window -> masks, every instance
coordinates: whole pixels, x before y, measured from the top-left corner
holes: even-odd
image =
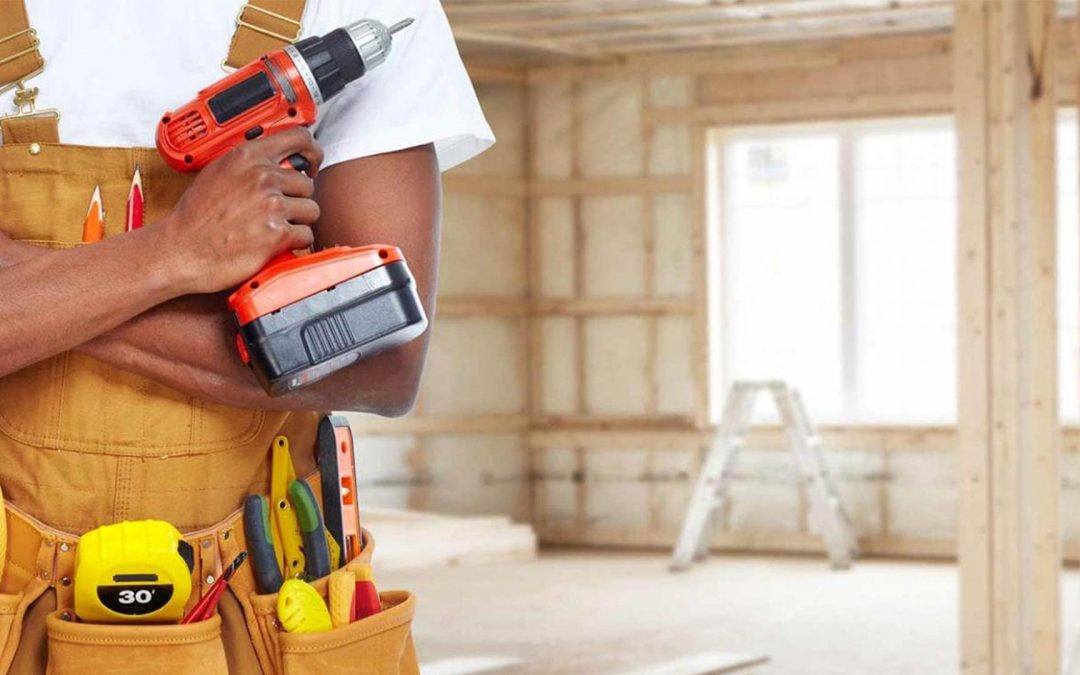
[[[815,420],[827,422],[951,423],[956,415],[956,328],[955,249],[956,190],[955,137],[951,118],[725,130],[717,134],[714,182],[722,230],[722,385],[738,379],[784,379],[799,387]],[[1061,113],[1058,128],[1058,183],[1060,408],[1063,421],[1080,422],[1080,191],[1076,149],[1080,147],[1075,110]]]
[[[738,379],[784,379],[799,387],[814,418],[821,421],[950,421],[955,415],[955,141],[948,119],[878,123],[855,123],[797,128],[744,129],[724,132],[720,138],[723,268],[723,372],[727,382]]]

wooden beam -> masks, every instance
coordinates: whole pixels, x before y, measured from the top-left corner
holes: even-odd
[[[908,15],[932,15],[934,24],[941,24],[951,16],[951,0],[929,0],[924,3],[909,5],[889,5],[882,7],[842,7],[834,10],[799,13],[767,14],[761,17],[706,21],[691,18],[673,25],[652,25],[634,28],[597,31],[587,30],[547,35],[555,43],[571,46],[592,43],[592,51],[603,51],[604,45],[613,42],[635,45],[644,42],[689,38],[705,39],[725,36],[738,36],[747,42],[764,28],[793,30],[798,34],[800,26],[856,19],[870,21],[902,21]]]
[[[573,196],[626,195],[634,194],[690,192],[693,188],[692,176],[658,176],[654,177],[603,178],[591,179],[582,178],[534,180],[530,186],[531,195],[538,197]]]
[[[502,317],[527,316],[529,312],[529,305],[526,299],[520,298],[492,296],[456,297],[439,297],[437,304],[437,315],[443,317],[466,317],[497,316]]]
[[[496,433],[519,433],[527,431],[529,424],[528,416],[524,414],[496,414],[452,416],[418,416],[390,419],[364,415],[351,415],[350,420],[353,430],[360,435],[392,436],[407,435],[485,434]]]
[[[952,95],[947,91],[879,94],[855,94],[815,98],[798,98],[682,108],[657,108],[648,112],[647,118],[650,123],[656,125],[695,123],[720,125],[788,123],[802,121],[828,120],[885,116],[894,117],[939,114],[946,114],[952,109]]]
[[[556,43],[550,40],[532,39],[520,36],[512,36],[489,33],[483,33],[462,29],[454,29],[453,33],[456,41],[460,44],[473,44],[490,46],[507,47],[527,51],[533,51],[577,58],[584,58],[588,56],[576,48]]]
[[[451,172],[443,175],[443,186],[447,192],[457,194],[496,197],[525,197],[529,190],[529,182],[523,179],[479,176]]]
[[[958,538],[960,585],[961,669],[964,675],[1055,674],[1060,670],[1060,594],[1059,453],[1061,445],[1056,413],[1055,190],[1055,116],[1052,30],[1055,10],[1052,0],[957,0],[954,52],[959,175],[958,263],[959,445],[960,507]]]
[[[565,300],[555,300],[549,299],[536,301],[533,310],[534,314],[550,316],[615,316],[626,315],[647,316],[682,315],[689,316],[694,314],[695,306],[693,298],[686,297],[658,298],[585,298]]]
[[[793,2],[788,1],[754,13],[746,4],[661,4],[643,9],[623,10],[609,10],[548,18],[540,22],[534,17],[517,17],[492,20],[472,20],[461,17],[456,23],[474,30],[490,32],[521,32],[533,34],[540,32],[545,36],[561,38],[568,37],[606,36],[612,23],[619,24],[651,27],[652,31],[665,31],[673,27],[694,23],[700,29],[732,25],[747,26],[778,21],[827,18],[832,14],[827,5],[811,5],[801,1]],[[854,13],[864,16],[887,12],[889,16],[901,15],[905,12],[931,7],[951,6],[948,0],[923,0],[898,4],[887,0],[875,6],[870,5],[848,9],[845,13]]]

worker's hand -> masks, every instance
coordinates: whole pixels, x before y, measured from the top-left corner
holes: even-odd
[[[274,256],[285,251],[307,248],[313,241],[312,225],[321,213],[314,199],[314,179],[300,172],[278,166],[282,159],[296,153],[303,155],[311,165],[310,174],[314,177],[323,158],[322,150],[307,129],[299,128],[244,144],[203,169],[172,212],[159,224],[158,229],[186,293],[209,293],[231,288],[251,277]]]

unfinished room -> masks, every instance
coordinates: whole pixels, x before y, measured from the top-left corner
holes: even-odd
[[[1080,0],[202,0],[195,3],[0,1],[0,673],[146,672],[425,675],[1080,675]]]
[[[1045,0],[443,0],[445,11],[497,142],[491,150],[445,175],[444,224],[437,318],[418,406],[402,420],[353,416],[366,525],[376,536],[379,579],[417,594],[414,636],[425,672],[706,674],[1080,673],[1080,433],[1080,180],[1078,176],[1076,2]]]

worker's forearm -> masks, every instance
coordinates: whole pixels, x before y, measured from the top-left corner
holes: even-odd
[[[240,361],[234,347],[235,330],[226,312],[224,298],[214,295],[191,295],[171,300],[79,345],[68,345],[77,351],[122,369],[142,375],[192,396],[234,406],[271,410],[318,410],[338,408],[381,414],[398,414],[391,403],[397,393],[390,387],[355,387],[334,378],[277,398],[268,397],[249,370]],[[414,350],[426,350],[426,339],[421,339],[403,348],[360,363],[352,369],[369,382],[394,381],[399,361],[416,357]],[[60,253],[46,248],[0,239],[0,268],[29,261],[56,258]]]
[[[164,255],[154,228],[150,227],[129,236],[115,238],[92,245],[38,255],[32,250],[7,242],[0,254],[0,285],[5,291],[0,297],[0,314],[5,318],[0,324],[0,377],[81,344],[117,326],[152,307],[187,292],[182,270]]]
[[[385,387],[344,388],[343,383],[331,378],[310,387],[272,399],[265,393],[250,370],[241,363],[234,344],[235,330],[225,310],[223,297],[203,295],[180,298],[145,313],[111,332],[80,347],[79,351],[122,369],[137,373],[198,398],[234,406],[270,410],[326,410],[346,407],[352,410],[390,415],[397,411],[388,408],[388,399],[394,392]],[[354,366],[373,383],[392,380],[396,360],[403,357],[390,352]],[[418,349],[412,345],[403,349]]]

